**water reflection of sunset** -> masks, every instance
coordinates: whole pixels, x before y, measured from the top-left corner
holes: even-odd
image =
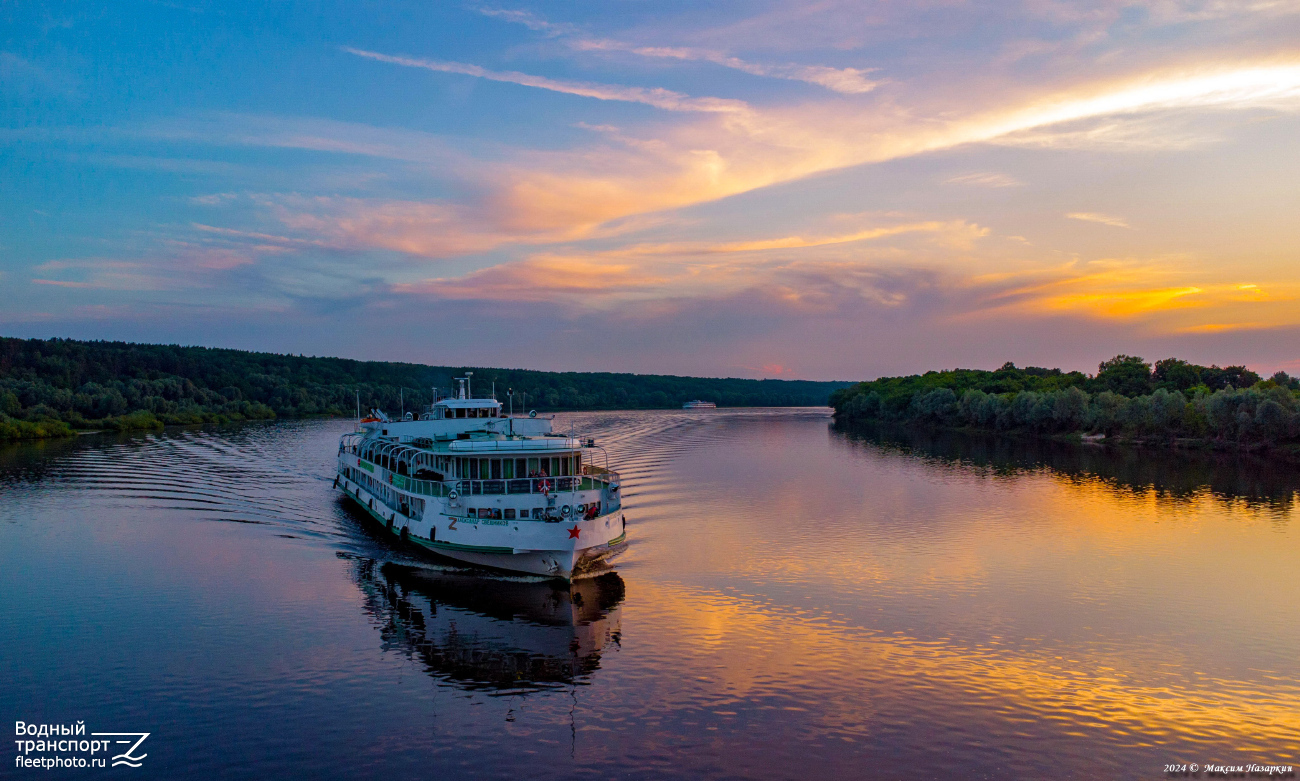
[[[701,683],[715,701],[760,702],[797,688],[801,707],[818,702],[817,729],[854,741],[888,729],[911,707],[915,721],[960,732],[984,718],[994,732],[1050,743],[1103,740],[1106,744],[1267,754],[1280,760],[1298,756],[1287,743],[1300,727],[1300,688],[1291,649],[1300,645],[1300,630],[1284,620],[1300,600],[1300,588],[1288,576],[1298,551],[1291,530],[1295,477],[1248,462],[1175,460],[1069,450],[1061,459],[1046,453],[845,437],[814,425],[758,418],[721,424],[636,488],[645,538],[637,554],[674,573],[670,582],[638,583],[627,617],[632,636],[645,632],[672,639],[673,654],[710,673]],[[680,535],[672,555],[661,549],[669,535]]]
[[[130,720],[185,727],[158,731],[191,767],[226,768],[232,741],[270,777],[355,778],[359,768],[393,777],[459,777],[469,767],[500,778],[913,778],[1154,778],[1166,762],[1300,763],[1300,691],[1295,472],[1260,460],[1143,453],[969,438],[834,431],[825,410],[716,410],[701,412],[618,412],[560,416],[604,445],[624,476],[630,547],[612,578],[565,587],[482,576],[392,547],[333,497],[324,478],[343,423],[324,421],[75,441],[0,453],[0,576],[5,588],[0,655],[16,672],[0,703],[22,719],[49,702],[76,702],[88,724]]]
[[[1233,678],[1193,671],[1195,662],[1178,648],[1147,640],[1057,648],[1043,640],[993,637],[974,645],[877,632],[830,616],[808,614],[721,593],[673,586],[652,586],[637,595],[650,605],[654,623],[665,628],[666,646],[657,652],[685,659],[708,676],[698,678],[714,702],[758,700],[794,687],[821,706],[816,725],[834,738],[862,738],[883,727],[873,705],[886,701],[906,701],[917,710],[913,717],[939,728],[979,713],[1012,731],[1016,724],[1054,724],[1062,737],[1084,737],[1099,732],[1122,745],[1197,745],[1209,750],[1266,752],[1280,760],[1300,759],[1294,748],[1279,754],[1278,747],[1290,745],[1300,727],[1300,689],[1291,678],[1260,670],[1251,678]]]

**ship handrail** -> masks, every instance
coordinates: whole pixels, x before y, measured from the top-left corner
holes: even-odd
[[[618,478],[617,474],[548,477],[544,478],[476,479],[452,479],[441,481],[423,480],[389,472],[388,477],[392,479],[389,485],[416,495],[448,497],[453,490],[461,496],[484,495],[515,495],[565,493],[578,491],[603,490],[616,487]]]
[[[448,444],[448,451],[459,453],[490,452],[517,452],[567,450],[572,451],[582,448],[581,441],[577,438],[566,437],[562,439],[547,438],[511,439],[477,439],[455,440]]]

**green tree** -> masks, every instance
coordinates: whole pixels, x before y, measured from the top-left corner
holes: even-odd
[[[1121,354],[1100,364],[1095,382],[1102,388],[1126,396],[1139,396],[1150,392],[1152,367],[1140,357]]]

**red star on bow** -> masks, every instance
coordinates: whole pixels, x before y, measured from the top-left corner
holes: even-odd
[[[568,530],[570,539],[578,539],[580,534],[580,530],[578,526],[572,527],[574,528]]]

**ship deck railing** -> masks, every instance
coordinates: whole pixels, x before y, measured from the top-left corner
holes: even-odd
[[[477,495],[508,495],[565,493],[573,491],[602,490],[617,482],[619,478],[618,473],[589,466],[600,471],[583,475],[539,478],[487,479],[456,479],[440,481],[418,479],[390,473],[390,485],[417,495],[448,497],[453,490],[462,496]]]

